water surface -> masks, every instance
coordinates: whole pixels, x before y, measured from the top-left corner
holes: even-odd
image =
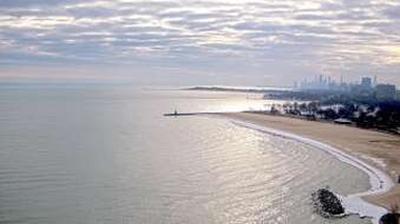
[[[315,189],[328,185],[343,195],[368,189],[368,177],[360,171],[310,146],[291,140],[265,134],[235,125],[228,120],[211,116],[170,118],[162,117],[163,113],[172,111],[175,107],[183,111],[234,111],[252,108],[261,109],[266,103],[259,96],[239,93],[143,90],[127,86],[16,86],[10,88],[0,87],[0,223],[90,223],[296,223],[300,224],[325,223],[369,223],[356,217],[332,220],[325,220],[313,213],[309,198],[310,193]]]

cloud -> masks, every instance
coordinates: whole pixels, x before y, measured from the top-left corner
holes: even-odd
[[[129,64],[140,60],[154,66],[166,65],[178,66],[185,62],[181,67],[198,68],[198,62],[208,62],[216,64],[228,73],[230,68],[222,66],[234,62],[259,67],[270,66],[272,61],[290,65],[302,65],[314,71],[338,72],[342,67],[351,72],[353,65],[362,64],[370,66],[372,71],[388,71],[396,69],[400,66],[400,54],[397,47],[400,42],[400,2],[393,0],[278,0],[265,1],[255,0],[234,1],[230,0],[119,0],[112,1],[101,0],[2,0],[0,4],[0,63],[8,65],[30,63],[44,64],[87,63],[114,63]],[[278,73],[281,67],[276,67],[274,73]],[[360,70],[354,65],[355,72]],[[249,68],[250,73],[255,68]]]

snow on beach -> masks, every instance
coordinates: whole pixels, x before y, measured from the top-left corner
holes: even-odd
[[[394,184],[391,178],[387,174],[355,157],[329,145],[304,137],[290,133],[274,129],[243,121],[231,120],[231,122],[239,126],[259,131],[265,133],[291,139],[316,147],[333,156],[339,160],[360,169],[368,175],[371,188],[366,192],[362,192],[345,196],[339,195],[346,210],[346,214],[357,214],[361,217],[371,217],[373,224],[378,224],[379,218],[387,212],[384,208],[371,204],[361,198],[364,196],[383,193],[388,191],[392,188]]]

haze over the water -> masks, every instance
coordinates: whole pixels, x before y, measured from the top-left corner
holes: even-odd
[[[400,0],[281,0],[277,1],[245,0],[240,1],[216,0],[119,0],[111,1],[91,0],[1,0],[0,5],[0,81],[50,81],[130,81],[147,84],[205,84],[290,86],[294,81],[322,73],[338,78],[343,75],[346,80],[358,80],[361,75],[377,75],[382,82],[400,83]]]

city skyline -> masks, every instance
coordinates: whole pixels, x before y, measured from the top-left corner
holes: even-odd
[[[239,2],[223,0],[190,1],[168,0],[149,1],[131,0],[105,1],[95,0],[87,1],[73,0],[53,1],[33,0],[29,1],[1,1],[0,6],[0,81],[42,80],[69,81],[130,81],[138,83],[167,84],[217,84],[291,86],[294,81],[306,78],[310,79],[316,74],[328,74],[338,79],[342,76],[347,80],[355,81],[366,75],[378,75],[382,82],[400,85],[400,46],[400,18],[396,12],[400,11],[400,2],[385,0],[356,1],[346,0],[338,1],[304,0],[265,1],[251,0]]]

